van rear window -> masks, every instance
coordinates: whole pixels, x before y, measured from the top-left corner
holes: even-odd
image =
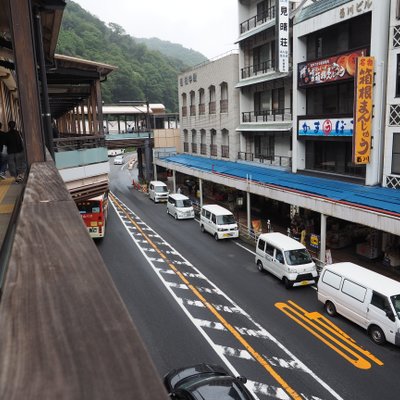
[[[332,287],[338,290],[339,290],[341,281],[341,276],[338,275],[328,270],[326,270],[322,277],[322,282],[323,282]]]
[[[345,278],[342,288],[342,292],[357,300],[363,303],[366,295],[366,288],[363,287],[353,282],[346,279]]]

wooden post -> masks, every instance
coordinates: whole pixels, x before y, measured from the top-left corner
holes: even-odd
[[[99,129],[99,133],[100,135],[104,135],[104,123],[103,119],[102,102],[101,89],[101,85],[100,80],[96,80],[95,87],[97,103],[97,110]]]
[[[10,20],[15,62],[16,66],[18,88],[19,92],[19,101],[21,113],[21,126],[24,139],[28,166],[31,166],[33,162],[41,161],[45,161],[45,150],[41,120],[40,95],[38,87],[36,57],[34,51],[34,34],[32,21],[31,2],[24,0],[8,0],[10,15]]]

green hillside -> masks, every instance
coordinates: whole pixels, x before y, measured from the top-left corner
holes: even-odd
[[[162,47],[162,41],[158,42],[159,51],[153,50],[129,35],[119,25],[111,23],[107,25],[72,1],[68,1],[65,10],[57,48],[58,53],[87,59],[117,66],[117,70],[110,74],[106,82],[102,83],[102,91],[103,99],[106,103],[117,102],[123,100],[147,100],[151,103],[163,103],[168,112],[178,112],[177,84],[177,75],[183,70],[199,62],[201,54],[177,45]],[[168,55],[168,47],[172,53]],[[180,47],[178,52],[176,47]]]

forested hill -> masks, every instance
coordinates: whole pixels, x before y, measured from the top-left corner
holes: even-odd
[[[124,100],[132,100],[139,101],[147,99],[150,103],[163,103],[169,112],[178,112],[177,76],[182,70],[206,60],[200,53],[169,42],[164,42],[157,39],[136,39],[126,33],[123,28],[116,24],[111,23],[107,25],[72,1],[68,1],[65,10],[57,48],[57,53],[110,64],[119,68],[110,74],[106,82],[102,83],[102,93],[104,102],[109,103]]]

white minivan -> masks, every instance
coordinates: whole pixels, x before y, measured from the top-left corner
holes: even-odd
[[[213,235],[216,240],[228,238],[235,238],[239,237],[239,233],[238,226],[235,219],[234,215],[228,210],[218,205],[213,204],[211,205],[204,205],[201,210],[200,217],[200,227],[202,232],[208,232]]]
[[[261,234],[257,240],[255,261],[258,269],[262,271],[266,270],[281,279],[288,289],[294,286],[302,286],[312,284],[316,282],[318,275],[317,268],[305,246],[299,242],[279,232]]]
[[[333,316],[337,313],[347,318],[367,330],[368,334],[375,343],[381,344],[386,341],[399,346],[400,342],[400,282],[394,280],[350,262],[344,262],[324,266],[318,284],[318,300],[322,302],[328,315]]]
[[[195,217],[193,206],[191,200],[186,196],[182,194],[175,193],[168,196],[167,205],[167,214],[171,215],[176,219],[189,219]]]
[[[167,201],[169,193],[168,187],[167,186],[164,182],[160,181],[150,181],[148,188],[149,196],[149,198],[155,202],[155,203],[163,201]]]

